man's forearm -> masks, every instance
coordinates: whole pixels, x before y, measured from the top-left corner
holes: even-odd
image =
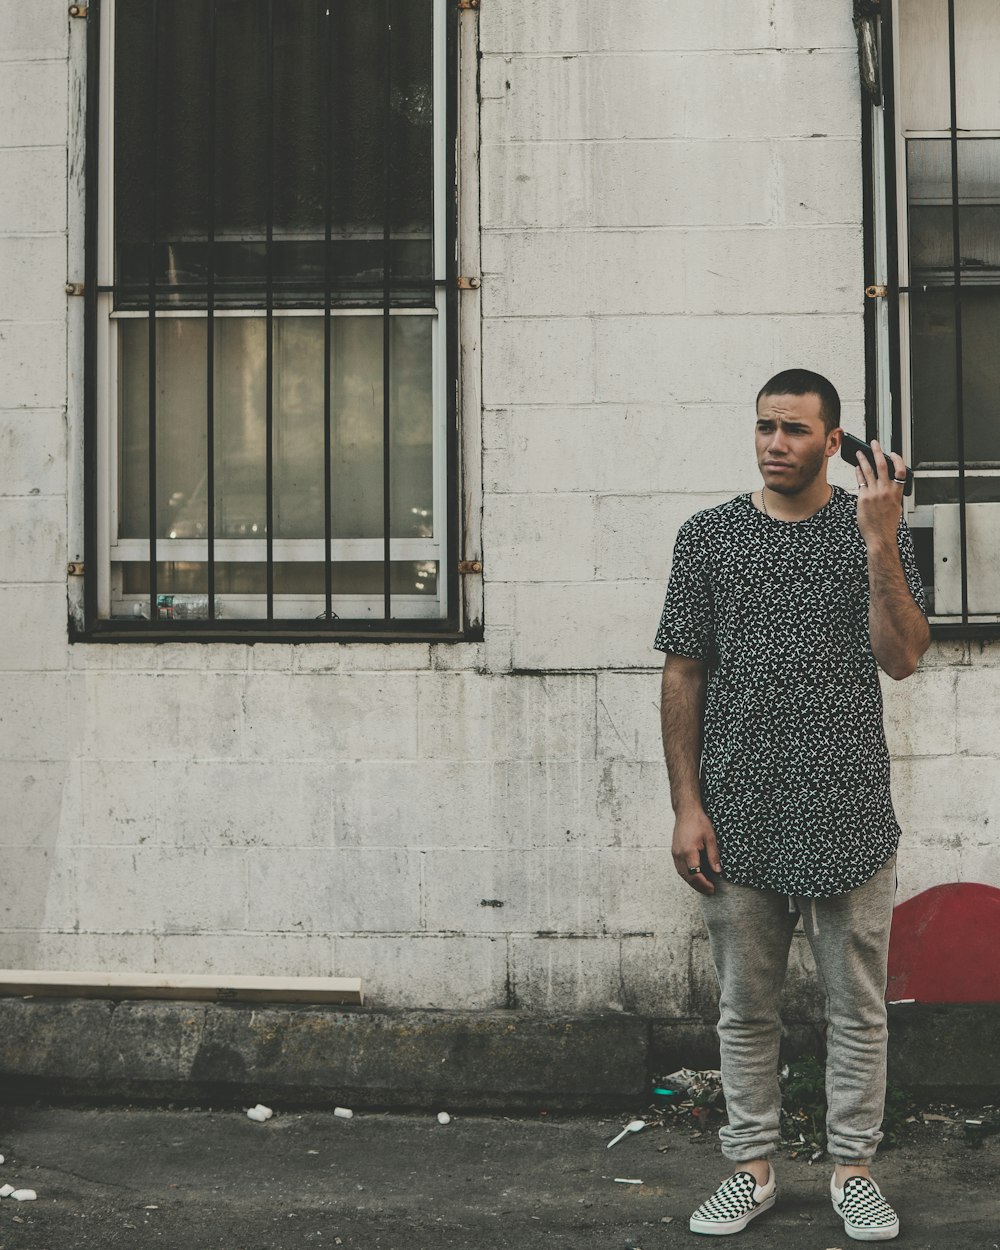
[[[870,594],[869,633],[873,652],[880,667],[895,680],[900,680],[912,674],[931,639],[927,620],[912,596],[903,571],[897,544],[893,541],[869,544],[868,561]]]
[[[670,784],[672,805],[675,812],[701,807],[700,764],[702,747],[704,706],[707,675],[704,663],[679,656],[669,656],[664,666],[661,693],[661,728],[664,752]]]

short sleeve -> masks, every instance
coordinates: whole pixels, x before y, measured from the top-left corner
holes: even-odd
[[[897,542],[904,574],[911,593],[915,601],[925,615],[927,611],[922,581],[918,568],[911,534],[905,521],[901,516],[897,532]]]
[[[695,520],[691,519],[682,526],[677,536],[663,610],[653,645],[658,650],[697,659],[708,660],[713,649],[713,624],[712,601],[708,564],[700,545]]]

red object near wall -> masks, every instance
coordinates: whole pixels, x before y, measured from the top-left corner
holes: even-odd
[[[911,999],[927,1003],[1000,1003],[1000,889],[976,883],[956,883],[936,886],[905,901],[894,909],[889,947],[887,1000]]]

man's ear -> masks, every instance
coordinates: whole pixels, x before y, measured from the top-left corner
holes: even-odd
[[[828,434],[825,453],[828,458],[835,456],[839,451],[841,446],[843,431],[841,427],[837,427]]]

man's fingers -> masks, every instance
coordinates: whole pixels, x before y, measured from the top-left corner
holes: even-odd
[[[714,832],[706,837],[705,842],[705,853],[712,870],[717,873],[721,872],[722,868],[721,861]]]
[[[880,478],[893,476],[892,469],[892,465],[888,460],[877,439],[873,439],[871,445],[873,451],[875,455],[876,476]]]
[[[888,458],[890,462],[891,475],[894,481],[898,484],[905,484],[907,468],[902,456],[897,453],[889,453]]]
[[[700,872],[697,874],[693,874],[687,877],[688,884],[698,892],[704,895],[710,895],[714,893],[714,884]]]

